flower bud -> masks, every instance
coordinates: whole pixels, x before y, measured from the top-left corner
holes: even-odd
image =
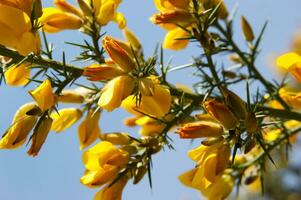
[[[34,0],[34,15],[35,19],[37,19],[41,17],[43,13],[42,3],[41,0]]]
[[[30,156],[37,156],[48,135],[49,132],[53,121],[51,118],[47,117],[41,120],[36,126],[31,140],[32,142],[31,146],[27,153]]]
[[[90,6],[87,1],[83,0],[77,0],[79,6],[81,10],[85,16],[92,16],[93,12]]]
[[[204,103],[204,106],[208,113],[212,116],[218,121],[227,129],[233,129],[237,125],[238,121],[234,114],[230,111],[228,107],[222,103],[218,102],[219,101],[212,99],[214,100],[209,100]]]
[[[107,36],[102,40],[103,46],[104,48],[109,55],[111,57],[113,61],[117,63],[124,72],[129,72],[135,68],[135,64],[134,62],[128,53],[112,38],[108,36]]]
[[[174,11],[170,11],[157,14],[154,15],[150,18],[151,22],[157,25],[161,25],[166,28],[168,29],[177,27],[176,24],[184,27],[192,23],[194,19],[192,15],[189,12],[181,10],[172,10]]]
[[[100,115],[101,114],[100,110],[97,111],[93,110],[89,110],[87,115],[86,117],[81,123],[78,128],[78,134],[80,145],[80,150],[81,150],[92,144],[98,137],[100,133],[99,123]]]
[[[58,98],[59,103],[60,102],[67,103],[76,103],[80,104],[84,102],[84,96],[77,92],[73,90],[63,90],[61,94]]]
[[[193,139],[193,138],[212,137],[220,137],[223,133],[223,127],[218,123],[207,121],[198,121],[196,122],[189,123],[182,125],[178,131],[178,132],[181,138],[188,138]]]
[[[112,144],[117,145],[127,145],[131,143],[132,141],[132,140],[128,134],[126,133],[119,133],[115,132],[117,133],[113,133],[101,134],[99,136],[100,140],[105,141],[111,142]]]
[[[253,41],[255,37],[254,38],[254,34],[251,26],[247,20],[243,15],[241,18],[241,25],[244,36],[247,42],[248,40],[249,42]]]
[[[240,97],[233,92],[229,90],[225,87],[223,87],[221,86],[220,88],[225,99],[225,101],[227,105],[236,116],[237,117],[240,119],[245,119],[248,113],[247,111],[246,104]]]
[[[50,8],[44,8],[43,10],[43,14],[40,20],[43,26],[43,30],[46,32],[51,33],[55,33],[63,30],[70,29],[80,29],[83,23],[82,19],[78,16],[74,14],[62,11],[56,8],[48,7]]]
[[[126,28],[122,30],[124,31],[123,32],[124,36],[126,39],[134,49],[139,51],[140,50],[142,49],[142,46],[138,38],[132,31],[127,28]]]
[[[88,77],[88,80],[95,81],[109,80],[116,77],[121,75],[125,73],[115,65],[117,65],[113,62],[108,62],[105,64],[93,64],[89,66],[86,66],[84,69],[83,75]]]
[[[250,113],[248,113],[248,114],[245,121],[245,125],[247,133],[251,134],[256,133],[259,129],[256,117],[254,113],[252,112]]]

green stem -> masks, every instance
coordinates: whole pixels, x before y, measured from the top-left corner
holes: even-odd
[[[301,127],[300,127],[296,129],[287,134],[285,134],[272,143],[269,144],[266,149],[267,152],[270,152],[277,147],[289,137],[294,135],[301,131]],[[262,159],[263,159],[266,154],[263,150],[257,157],[256,157],[252,160],[246,163],[241,164],[237,166],[235,168],[242,169],[246,168],[252,165]]]
[[[234,52],[238,54],[238,55],[242,60],[254,74],[255,77],[264,85],[266,89],[271,95],[275,97],[284,108],[288,110],[290,109],[288,105],[286,103],[279,95],[277,91],[275,91],[273,84],[272,84],[263,77],[261,73],[257,70],[257,68],[252,61],[249,60],[239,48],[237,44],[235,42],[230,34],[225,30],[223,28],[219,23],[216,23],[216,27],[223,35],[227,40],[233,49]]]
[[[2,46],[0,46],[0,55],[3,56],[13,59],[17,62],[25,61],[31,63],[38,65],[55,69],[58,69],[63,71],[67,71],[74,74],[75,76],[79,77],[82,75],[83,71],[83,69],[78,67],[66,64],[64,64],[61,62],[56,61],[48,59],[42,58],[41,56],[33,55],[24,56],[13,50],[8,49]]]

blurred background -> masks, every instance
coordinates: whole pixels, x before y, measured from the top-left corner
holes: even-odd
[[[26,153],[28,148],[24,146],[16,150],[0,150],[0,199],[11,200],[61,200],[65,199],[80,200],[87,200],[92,199],[97,190],[89,189],[80,184],[79,180],[85,170],[81,161],[82,153],[79,149],[79,144],[77,136],[77,124],[61,134],[50,133],[47,140],[38,156],[34,158],[28,157]],[[293,37],[301,26],[301,0],[295,0],[278,1],[273,0],[225,0],[229,10],[237,6],[237,10],[234,33],[241,45],[245,45],[240,28],[239,18],[241,14],[247,17],[257,35],[267,19],[268,27],[261,45],[261,54],[257,62],[257,66],[269,79],[276,78],[273,62],[274,57],[290,50]],[[166,149],[153,157],[153,188],[150,189],[147,177],[138,185],[133,185],[129,182],[123,194],[123,199],[128,200],[196,200],[201,198],[198,192],[183,186],[177,179],[178,175],[193,167],[194,163],[187,158],[187,151],[198,145],[198,140],[192,143],[188,140],[179,140],[176,134],[171,133],[174,143],[175,151]],[[143,45],[145,55],[151,55],[156,45],[164,39],[165,31],[149,22],[149,18],[156,10],[152,0],[124,0],[119,10],[124,13],[127,19],[128,27],[133,30],[140,39]],[[11,121],[16,110],[23,104],[32,100],[26,89],[10,87],[3,84],[0,89],[0,100],[1,104],[0,117],[0,132],[4,133]],[[301,187],[300,179],[301,153],[291,153],[291,170],[283,170],[281,175],[274,175],[273,183],[277,183],[271,193],[277,191],[276,195],[271,195],[268,199],[287,199],[288,195],[282,197],[279,193],[280,189],[284,188],[281,194],[298,192]],[[76,31],[67,31],[49,36],[49,41],[55,45],[55,52],[58,59],[64,50],[70,63],[79,52],[78,48],[64,44],[65,41],[78,43],[84,39],[83,35]],[[136,136],[137,129],[124,128],[122,121],[128,114],[119,108],[118,112],[111,113],[103,112],[100,123],[102,132],[119,131],[127,131]],[[165,61],[172,58],[172,66],[178,66],[192,62],[192,56],[197,56],[200,51],[195,44],[192,44],[182,52],[164,51]],[[168,79],[173,83],[185,84],[189,86],[196,81],[196,78],[189,74],[193,71],[186,70],[184,76],[182,71],[173,72],[169,74]],[[122,35],[116,24],[111,24],[104,29],[108,34],[121,39]],[[43,0],[44,8],[52,5],[52,0]],[[291,199],[301,199],[297,195]],[[84,66],[88,63],[75,63]],[[32,83],[29,88],[36,87]]]

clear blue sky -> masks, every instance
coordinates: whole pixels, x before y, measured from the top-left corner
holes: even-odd
[[[81,162],[81,156],[77,136],[77,125],[58,135],[51,132],[39,156],[34,158],[27,157],[26,152],[28,148],[24,147],[14,151],[0,150],[0,199],[11,200],[63,200],[67,199],[78,200],[90,200],[97,191],[89,189],[79,183],[79,178],[83,175],[84,168]],[[289,43],[293,34],[301,24],[301,0],[225,0],[230,9],[238,2],[238,14],[243,13],[248,19],[257,33],[265,21],[269,19],[269,25],[262,44],[262,55],[257,63],[261,71],[269,74],[266,58],[271,53],[279,54],[288,50]],[[171,151],[167,149],[154,157],[153,182],[153,189],[149,189],[147,177],[138,185],[128,184],[124,192],[124,200],[194,200],[199,199],[198,193],[181,185],[176,179],[179,174],[193,167],[194,163],[187,158],[186,153],[192,147],[189,141],[181,141],[174,137],[176,151]],[[124,13],[128,21],[128,26],[135,31],[142,41],[146,55],[150,55],[156,44],[163,39],[165,32],[161,29],[151,24],[148,19],[156,11],[151,0],[124,0],[120,10]],[[11,122],[15,111],[23,104],[32,100],[24,88],[13,88],[2,85],[0,91],[0,100],[2,107],[0,113],[0,132],[4,132]],[[68,31],[63,33],[50,36],[51,41],[57,46],[56,50],[60,56],[63,49],[66,53],[69,59],[78,54],[78,49],[63,44],[64,40],[78,42],[82,38],[81,33]],[[122,110],[115,114],[104,112],[101,119],[101,127],[103,132],[123,130],[122,120],[126,115]],[[165,57],[166,61],[173,54],[173,65],[177,66],[191,61],[191,55],[198,55],[198,49],[192,45],[184,51],[177,53],[166,50]],[[181,72],[170,74],[169,79],[174,83],[192,83],[192,77],[188,74],[183,77]],[[113,36],[121,37],[120,32],[113,23],[106,31]],[[236,20],[236,38],[241,38],[238,20]],[[52,1],[44,0],[45,5],[50,6]],[[134,134],[136,130],[130,130]],[[116,120],[117,115],[120,121]]]

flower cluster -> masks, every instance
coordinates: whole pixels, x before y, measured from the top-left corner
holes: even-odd
[[[28,155],[33,156],[40,154],[50,132],[60,133],[78,123],[78,137],[79,149],[84,151],[82,159],[85,169],[80,181],[85,186],[99,189],[93,199],[98,200],[121,200],[123,189],[131,179],[137,185],[147,174],[152,187],[151,171],[153,163],[151,158],[164,149],[176,149],[172,137],[179,136],[181,140],[199,140],[201,144],[188,152],[188,157],[196,164],[193,168],[179,176],[180,183],[197,190],[206,198],[212,200],[221,200],[227,198],[232,193],[234,186],[261,184],[261,189],[265,187],[264,177],[268,175],[266,168],[269,162],[275,165],[281,161],[282,149],[287,149],[298,140],[296,135],[301,131],[301,94],[298,85],[301,81],[301,57],[297,50],[280,56],[277,60],[277,65],[290,73],[297,82],[284,77],[282,82],[269,81],[257,68],[256,61],[265,26],[257,36],[246,17],[241,16],[241,32],[246,45],[241,47],[233,36],[234,21],[223,0],[154,0],[154,4],[159,12],[149,18],[152,23],[161,27],[167,31],[162,48],[156,48],[153,55],[145,56],[141,42],[134,32],[128,28],[125,17],[119,10],[122,0],[77,0],[77,5],[73,5],[66,0],[54,0],[54,7],[44,8],[41,0],[0,0],[0,84],[3,80],[11,86],[37,87],[27,90],[33,101],[25,104],[18,109],[10,125],[0,140],[0,149],[17,149],[26,143],[30,144]],[[76,41],[67,43],[81,49],[74,62],[68,62],[64,52],[60,61],[53,53],[55,49],[47,40],[48,35],[66,31],[79,31],[86,37],[83,42]],[[118,130],[106,133],[100,125],[101,116],[109,112],[115,112],[122,107],[130,116],[123,120],[124,124],[129,127],[139,127],[138,134],[133,134]],[[171,62],[164,63],[164,49],[179,50],[186,48],[189,44],[195,44],[199,49],[198,56],[193,57],[193,63],[172,67]],[[192,90],[184,86],[177,86],[169,81],[169,72],[191,68],[197,78]],[[123,31],[124,39],[118,39],[102,31],[113,22],[117,23],[119,31]],[[112,124],[117,124],[117,118]]]

